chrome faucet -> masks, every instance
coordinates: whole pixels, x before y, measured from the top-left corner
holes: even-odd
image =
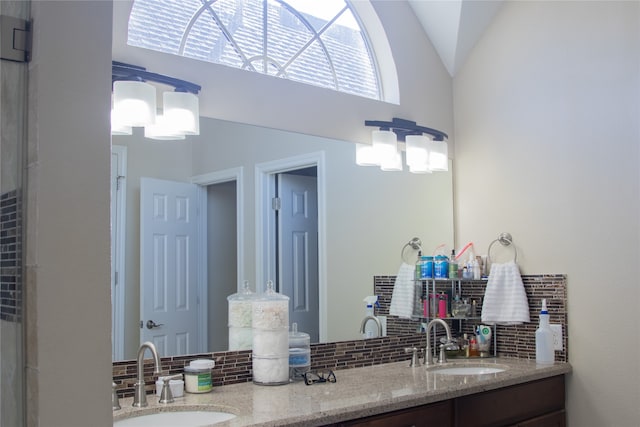
[[[133,407],[145,407],[148,405],[146,395],[144,376],[144,355],[147,348],[150,350],[154,359],[154,373],[158,374],[161,373],[161,364],[155,345],[151,342],[145,342],[139,347],[137,358],[137,380],[134,387],[134,398]]]
[[[378,337],[382,337],[383,335],[383,330],[382,325],[380,321],[377,317],[368,315],[363,320],[361,324],[360,334],[364,334],[365,332],[365,327],[368,321],[372,320],[377,324],[378,332]]]
[[[426,329],[426,348],[424,360],[424,365],[429,365],[433,364],[433,356],[431,346],[430,334],[432,329],[435,327],[435,324],[441,324],[444,328],[446,333],[447,343],[450,343],[452,340],[451,331],[449,325],[443,320],[439,318],[435,318],[428,323]],[[438,359],[438,363],[442,363],[446,362],[446,355],[444,345],[441,345]]]

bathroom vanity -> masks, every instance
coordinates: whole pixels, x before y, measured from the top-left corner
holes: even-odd
[[[559,375],[530,382],[455,398],[407,409],[335,424],[342,427],[372,427],[422,425],[427,420],[431,426],[508,426],[531,427],[562,427],[566,425],[564,375]]]
[[[156,397],[149,396],[149,407],[141,409],[131,407],[131,398],[121,399],[122,410],[114,412],[114,420],[161,411],[200,410],[233,413],[235,418],[215,425],[227,426],[356,426],[423,425],[427,419],[431,426],[465,426],[518,425],[523,427],[550,426],[563,426],[565,421],[564,408],[564,376],[572,371],[568,362],[541,366],[527,359],[496,358],[471,361],[454,361],[441,365],[409,367],[407,361],[335,371],[337,382],[306,385],[302,381],[280,386],[263,386],[247,383],[215,387],[213,392],[205,394],[188,394],[171,404],[159,404]],[[443,368],[474,368],[473,374],[452,374],[448,372],[465,372],[458,370],[444,372]]]

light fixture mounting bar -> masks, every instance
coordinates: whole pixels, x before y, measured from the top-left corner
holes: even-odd
[[[167,76],[147,71],[146,68],[116,61],[112,61],[112,83],[119,80],[134,81],[151,81],[168,85],[173,86],[177,92],[189,92],[197,95],[201,88],[200,86],[190,82]]]
[[[365,120],[365,126],[372,126],[380,128],[382,130],[392,130],[397,136],[399,141],[404,141],[407,135],[416,135],[427,134],[432,136],[435,141],[443,141],[448,139],[448,135],[441,131],[426,127],[417,125],[416,122],[399,118],[393,118],[391,122],[385,121],[369,120]]]

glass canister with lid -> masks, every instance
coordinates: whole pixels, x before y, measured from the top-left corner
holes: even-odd
[[[243,350],[252,348],[252,304],[257,295],[249,289],[249,282],[245,280],[243,283],[243,288],[240,292],[227,296],[228,305],[229,350]]]
[[[265,292],[254,300],[252,304],[252,332],[253,336],[252,343],[253,357],[252,361],[253,371],[253,383],[263,385],[272,385],[285,384],[289,382],[289,316],[289,298],[276,292],[273,287],[273,282],[269,281]]]
[[[292,381],[302,380],[305,372],[309,371],[310,367],[310,361],[311,357],[310,352],[310,335],[306,333],[298,331],[296,322],[291,325],[291,331],[289,334],[289,376]]]

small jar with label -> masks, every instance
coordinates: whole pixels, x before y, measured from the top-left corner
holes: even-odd
[[[289,370],[290,380],[295,381],[302,380],[305,372],[309,371],[310,367],[310,335],[306,333],[297,331],[297,323],[294,322],[291,327],[291,331],[289,334]]]
[[[198,359],[191,362],[189,366],[185,366],[184,373],[185,391],[188,393],[209,393],[212,389],[212,379],[211,370],[215,364],[213,360]]]
[[[421,256],[421,266],[420,279],[430,279],[434,277],[434,257],[430,256]]]
[[[437,279],[448,279],[448,258],[443,255],[437,255],[434,259],[434,277]]]

